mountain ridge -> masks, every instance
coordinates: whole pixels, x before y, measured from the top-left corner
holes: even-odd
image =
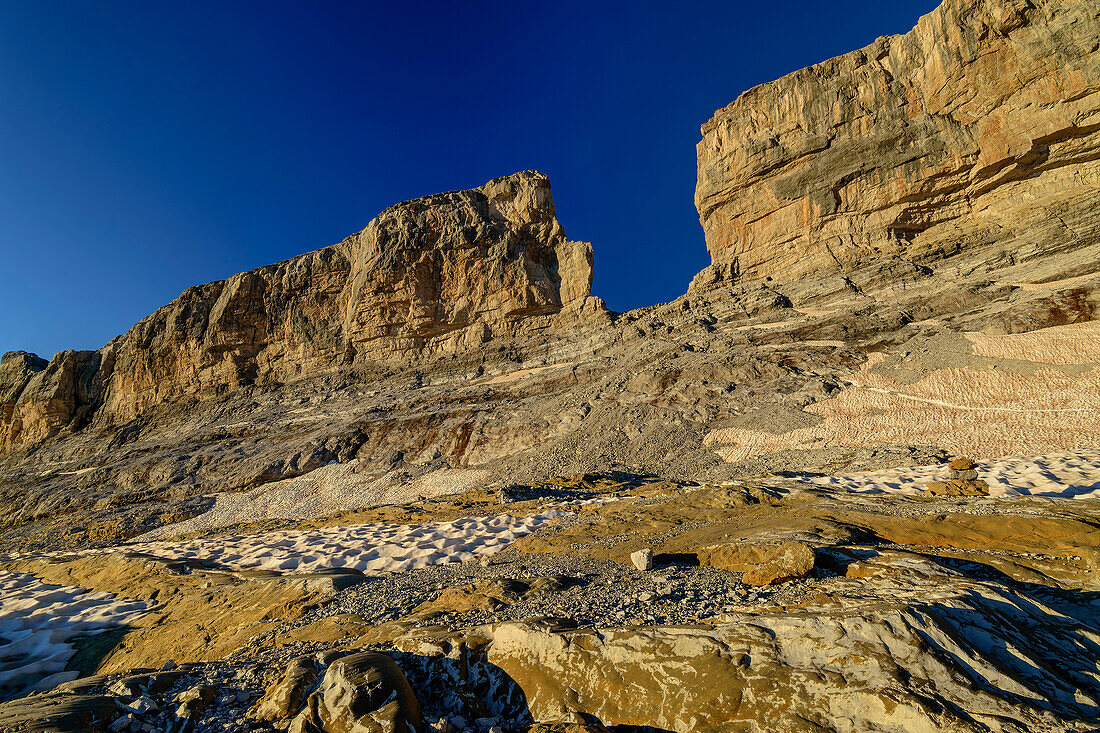
[[[1083,733],[1095,731],[1100,705],[1100,116],[1100,5],[1090,0],[947,0],[912,30],[753,89],[715,115],[697,147],[699,211],[713,261],[675,301],[615,314],[591,294],[592,246],[565,238],[545,175],[530,171],[396,205],[339,244],[187,291],[99,351],[61,352],[49,362],[19,351],[0,362],[0,679],[0,729],[66,731],[414,730],[420,733],[802,732]],[[996,103],[965,125],[954,101],[986,99],[989,77]],[[929,99],[953,113],[929,115]]]
[[[75,512],[138,511],[134,533],[151,531],[162,509],[137,509],[160,496],[193,510],[203,493],[246,490],[309,473],[330,462],[359,461],[366,473],[396,468],[413,476],[477,470],[486,484],[539,479],[542,473],[608,467],[717,479],[747,471],[781,469],[793,462],[930,460],[959,445],[943,436],[855,440],[836,416],[815,416],[858,381],[876,351],[893,379],[905,351],[922,354],[911,378],[984,365],[962,333],[1014,334],[1090,321],[1100,304],[1100,219],[1088,215],[1100,195],[1100,128],[1075,126],[1075,149],[1053,173],[1012,152],[1002,170],[1031,170],[1020,180],[1001,175],[1002,188],[970,195],[964,208],[936,193],[945,180],[976,168],[975,138],[945,117],[934,124],[905,90],[927,78],[942,58],[943,95],[979,98],[977,63],[1004,70],[1034,57],[1045,44],[1072,58],[1045,92],[1024,84],[1001,116],[1015,121],[1035,99],[1053,99],[1042,114],[1060,119],[1090,112],[1100,95],[1096,54],[1080,60],[1070,52],[1100,40],[1100,11],[1087,3],[948,0],[907,34],[890,37],[747,91],[703,125],[697,150],[699,211],[713,260],[676,301],[616,314],[591,295],[592,246],[566,238],[545,175],[522,171],[469,190],[435,194],[390,206],[362,230],[337,244],[188,290],[98,351],[62,351],[48,363],[11,353],[0,363],[0,489],[22,508],[7,521],[16,534],[66,507]],[[804,453],[768,452],[752,446],[784,445],[819,423],[842,432],[842,443]],[[870,154],[883,136],[908,141],[902,159],[932,148],[935,165],[928,170]],[[896,224],[915,210],[932,225],[899,240]],[[973,237],[955,224],[975,221],[975,210],[995,223]],[[963,232],[949,247],[927,244],[928,233]],[[761,215],[745,229],[727,223],[745,209]],[[812,123],[826,128],[836,141],[814,147]],[[777,194],[794,178],[807,183],[788,199]],[[1055,219],[1075,225],[1075,233],[1049,225]],[[844,147],[866,155],[821,155]],[[920,67],[909,80],[889,72]],[[1009,73],[999,95],[1020,81]],[[893,218],[867,215],[877,205]],[[1069,87],[1089,92],[1057,96]],[[792,110],[787,124],[775,110]]]
[[[0,417],[0,450],[39,442],[64,429],[79,429],[93,419],[107,425],[124,424],[139,417],[149,406],[265,383],[321,374],[358,361],[414,360],[423,351],[453,351],[479,345],[497,333],[515,334],[526,328],[547,328],[546,318],[564,312],[559,321],[577,317],[586,308],[596,313],[605,309],[599,300],[588,301],[592,276],[591,245],[567,240],[555,214],[547,176],[528,171],[497,178],[475,189],[435,194],[386,208],[361,231],[336,244],[206,284],[193,286],[97,351],[62,351],[46,365],[8,355],[4,382],[6,411]]]

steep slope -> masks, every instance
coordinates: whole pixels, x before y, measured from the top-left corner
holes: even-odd
[[[1004,270],[1004,282],[1050,282],[1097,273],[1100,263],[1100,65],[1100,5],[1086,0],[947,0],[905,35],[880,38],[865,48],[823,62],[745,92],[704,125],[697,149],[698,175],[696,202],[713,265],[697,277],[696,288],[723,282],[769,282],[798,305],[842,295],[919,287],[941,289],[945,279],[990,279],[990,270]],[[1071,303],[1067,322],[1090,315],[1096,306],[1095,293]]]

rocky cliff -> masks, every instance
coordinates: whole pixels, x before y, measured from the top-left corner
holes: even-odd
[[[723,282],[769,282],[798,304],[838,294],[883,291],[953,275],[1041,262],[1024,279],[1043,283],[1097,272],[1100,261],[1100,105],[1100,6],[1088,0],[947,0],[905,35],[880,38],[865,48],[825,61],[747,91],[703,125],[697,149],[698,175],[696,202],[713,265],[696,279],[696,288]]]
[[[714,263],[674,302],[615,315],[590,296],[591,248],[564,238],[544,175],[528,172],[394,206],[343,243],[186,292],[99,351],[63,351],[49,361],[18,351],[0,359],[0,589],[0,730],[78,730],[407,730],[567,733],[742,731],[1088,732],[1100,716],[1100,173],[1100,7],[1095,0],[948,0],[913,30],[749,91],[707,123],[699,150],[698,206]]]
[[[548,328],[555,314],[559,323],[575,319],[587,305],[598,312],[602,304],[588,300],[592,276],[592,249],[588,243],[569,241],[558,222],[547,176],[529,171],[494,180],[474,190],[439,194],[399,204],[384,211],[362,231],[333,246],[216,282],[191,288],[97,352],[62,352],[48,363],[18,351],[5,356],[0,372],[0,450],[31,446],[64,429],[78,429],[93,420],[101,425],[124,425],[153,407],[193,398],[205,398],[255,384],[267,385],[325,373],[338,367],[391,361],[412,362],[425,353],[453,352],[482,344],[492,337]]]
[[[1005,456],[1083,449],[1100,440],[1094,319],[1100,310],[1100,53],[1100,11],[1093,2],[948,0],[912,30],[748,91],[707,123],[699,150],[699,208],[713,262],[675,302],[615,315],[590,295],[591,247],[565,238],[544,175],[528,172],[394,206],[340,244],[188,291],[98,351],[58,353],[49,363],[25,353],[9,353],[0,364],[0,500],[18,508],[0,519],[0,541],[10,546],[80,546],[136,535],[208,510],[214,492],[236,492],[216,510],[220,523],[293,514],[288,506],[341,511],[381,501],[395,489],[424,496],[606,469],[716,481],[771,471],[865,469],[943,458],[948,453]]]

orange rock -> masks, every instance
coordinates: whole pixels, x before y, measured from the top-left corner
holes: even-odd
[[[744,574],[743,582],[750,585],[767,586],[802,577],[808,574],[814,567],[814,550],[806,544],[798,542],[787,542],[780,546],[761,563]]]

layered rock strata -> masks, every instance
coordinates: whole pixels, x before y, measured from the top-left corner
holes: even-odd
[[[879,291],[929,280],[932,275],[952,278],[984,270],[1032,264],[1024,279],[1043,283],[1097,272],[1100,259],[1100,99],[1100,5],[1069,0],[947,0],[904,35],[880,38],[870,45],[748,90],[704,124],[697,149],[698,175],[696,202],[713,265],[697,277],[695,287],[709,287],[721,282],[769,282],[798,304],[823,297]]]

